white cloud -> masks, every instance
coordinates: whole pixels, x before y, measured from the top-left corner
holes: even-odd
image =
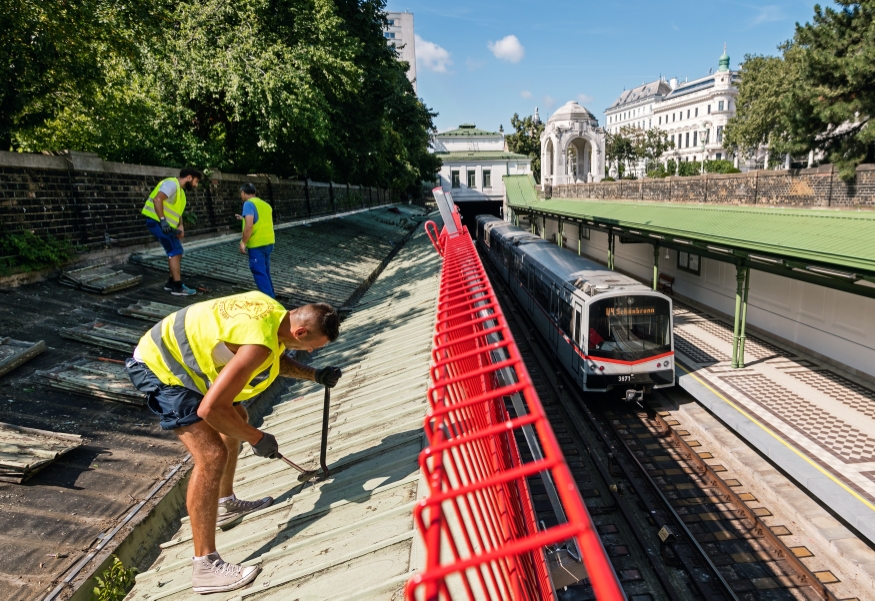
[[[750,21],[750,26],[756,26],[764,23],[784,20],[786,18],[781,7],[776,5],[767,5],[755,7],[758,12]]]
[[[552,97],[548,95],[544,95],[543,100],[544,106],[548,109],[553,109],[556,105],[556,100]]]
[[[447,50],[436,44],[425,40],[418,35],[415,35],[415,49],[417,64],[428,70],[439,73],[447,73],[449,68],[452,64],[450,54]]]
[[[520,94],[521,97],[525,99],[530,99],[534,96],[533,95],[530,91],[526,90],[523,90]]]
[[[592,101],[593,97],[583,93],[582,93],[578,95],[577,99],[580,105],[581,104],[586,104]]]
[[[488,48],[494,55],[498,59],[513,63],[517,63],[521,61],[525,54],[525,49],[515,35],[509,35],[495,42],[490,42],[487,44]]]

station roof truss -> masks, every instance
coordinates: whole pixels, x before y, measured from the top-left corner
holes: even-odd
[[[875,298],[875,212],[836,210],[766,208],[743,206],[715,206],[626,201],[570,200],[538,200],[531,176],[505,176],[508,207],[520,214],[548,217],[620,235],[625,239],[693,253],[701,256],[869,297]]]

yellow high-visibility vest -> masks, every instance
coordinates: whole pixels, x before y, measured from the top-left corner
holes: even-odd
[[[177,186],[176,192],[173,199],[169,198],[165,199],[163,204],[164,210],[164,216],[171,227],[177,228],[186,205],[186,196],[182,186],[177,178],[167,178],[159,183],[152,192],[147,200],[141,213],[149,218],[160,221],[155,208],[154,200],[159,192],[162,185],[167,181],[172,180],[176,182]]]
[[[138,349],[143,361],[158,378],[167,385],[185,387],[205,395],[218,376],[219,368],[215,363],[212,353],[216,345],[221,342],[236,345],[262,345],[272,350],[270,356],[253,372],[251,380],[233,400],[236,404],[263,392],[279,375],[280,359],[285,348],[278,340],[279,325],[288,311],[279,303],[258,290],[194,304],[168,316],[158,323],[140,339]]]
[[[246,248],[255,248],[263,246],[271,245],[275,243],[275,235],[273,227],[272,208],[268,203],[256,197],[247,200],[254,204],[258,214],[258,221],[253,223],[253,227],[252,234],[246,244]],[[243,221],[243,227],[245,230],[245,218]]]

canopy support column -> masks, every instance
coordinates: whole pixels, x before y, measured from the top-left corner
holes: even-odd
[[[547,217],[542,215],[542,219],[540,236],[542,239],[546,239],[546,223]]]
[[[653,246],[654,259],[653,268],[653,275],[652,286],[653,290],[657,290],[658,285],[659,269],[659,254],[660,248],[658,244],[654,243]]]
[[[614,269],[614,234],[613,230],[609,230],[608,235],[608,268],[612,270]]]
[[[562,247],[563,245],[563,236],[564,224],[563,220],[559,217],[558,221],[557,242],[557,246]]]
[[[746,322],[747,299],[749,288],[749,268],[737,263],[736,268],[736,278],[737,282],[734,325],[732,361],[731,365],[732,369],[744,367],[743,345]]]
[[[578,224],[578,255],[581,256],[582,252],[583,227],[582,225]]]

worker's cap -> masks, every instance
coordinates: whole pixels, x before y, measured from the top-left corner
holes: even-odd
[[[242,185],[240,189],[243,193],[248,194],[256,194],[256,188],[254,184],[250,182],[247,182]]]

